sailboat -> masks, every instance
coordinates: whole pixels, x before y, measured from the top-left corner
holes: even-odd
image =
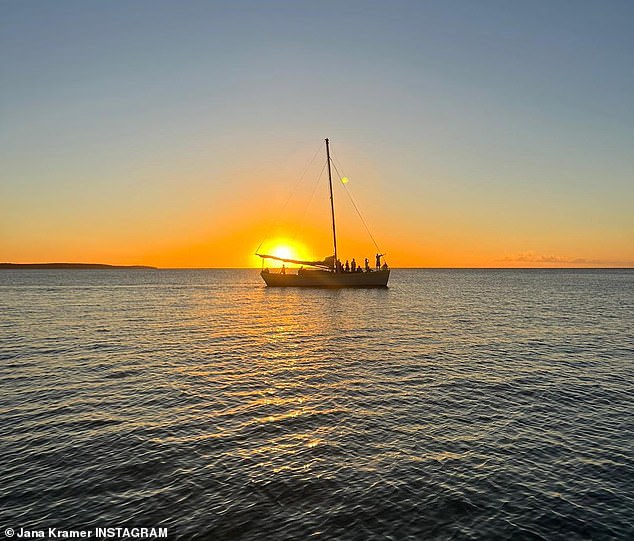
[[[381,264],[381,258],[384,254],[376,253],[376,268],[371,268],[366,264],[364,269],[360,267],[351,272],[344,268],[338,258],[337,241],[332,179],[329,139],[325,138],[325,144],[328,174],[332,231],[334,254],[318,261],[308,261],[285,258],[274,255],[255,253],[264,260],[274,260],[302,266],[298,269],[286,269],[284,265],[279,269],[264,268],[260,274],[267,286],[272,287],[314,287],[337,288],[386,288],[389,278],[390,270],[386,263]]]

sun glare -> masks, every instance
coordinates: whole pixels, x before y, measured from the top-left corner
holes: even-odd
[[[286,238],[276,238],[260,247],[259,253],[271,255],[282,259],[305,260],[313,258],[307,251],[304,245],[294,240]],[[265,259],[264,262],[258,259],[258,266],[262,265],[270,267],[281,267],[283,262],[271,259]],[[286,262],[286,267],[291,267],[300,266],[291,263]]]
[[[285,245],[281,245],[274,248],[271,254],[277,257],[287,259],[297,259],[297,255],[291,247]]]

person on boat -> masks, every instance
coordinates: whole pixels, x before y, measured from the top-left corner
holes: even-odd
[[[365,258],[364,265],[365,271],[368,272],[370,271],[369,265],[369,261],[368,258]]]
[[[381,268],[381,254],[376,253],[376,268],[377,270]]]
[[[350,261],[346,260],[345,267],[345,272],[350,272],[350,267],[349,262]]]
[[[384,270],[387,270],[388,268],[388,266],[386,262],[384,262],[382,266],[383,271]]]
[[[353,258],[351,262],[351,272],[356,272],[357,265],[355,259]]]
[[[284,264],[283,263],[281,270],[281,274],[286,274],[286,269]]]
[[[343,266],[340,260],[338,259],[337,258],[336,265],[336,272],[342,272],[343,270]]]

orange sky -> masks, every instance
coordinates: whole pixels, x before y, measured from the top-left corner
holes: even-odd
[[[290,165],[277,168],[276,159],[248,160],[239,168],[227,167],[222,175],[223,182],[209,182],[204,169],[190,171],[185,181],[174,171],[151,170],[140,172],[134,185],[123,188],[126,198],[118,203],[106,193],[96,207],[89,205],[85,194],[69,189],[59,197],[65,199],[67,212],[56,214],[49,224],[11,217],[15,235],[3,238],[2,260],[14,262],[97,262],[113,264],[141,264],[162,267],[259,267],[261,261],[253,254],[263,240],[261,251],[270,252],[283,245],[296,249],[296,256],[320,259],[332,253],[332,247],[326,175],[317,180],[325,159],[319,154],[303,180],[290,169],[305,170],[307,160],[292,152]],[[358,160],[345,169],[351,180],[346,187],[352,192],[380,248],[387,254],[387,262],[394,267],[581,267],[632,266],[631,234],[626,230],[607,232],[600,226],[559,207],[558,201],[514,199],[498,193],[497,200],[488,201],[471,192],[452,191],[452,181],[444,178],[437,183],[447,189],[438,189],[432,172],[409,195],[407,185],[400,186],[379,166],[380,158],[364,160],[353,147],[351,154]],[[343,187],[335,177],[336,205],[340,258],[361,261],[367,256],[372,263],[376,249],[346,196]],[[275,156],[281,160],[285,151],[279,146]]]

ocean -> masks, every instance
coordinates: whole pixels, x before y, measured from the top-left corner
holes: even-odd
[[[0,278],[0,532],[47,529],[95,531],[99,528],[167,528],[168,539],[291,540],[634,539],[634,270],[398,270],[392,272],[389,290],[266,289],[256,270],[2,270]]]

